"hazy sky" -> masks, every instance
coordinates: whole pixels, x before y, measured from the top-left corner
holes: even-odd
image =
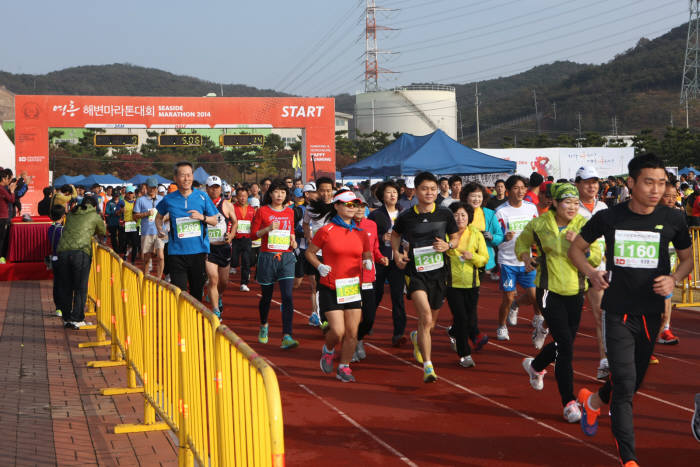
[[[0,70],[18,73],[44,73],[74,66],[126,62],[225,83],[238,83],[304,95],[326,95],[363,90],[365,38],[365,0],[270,0],[266,1],[214,0],[186,1],[176,0],[123,0],[116,2],[89,0],[41,0],[2,2],[3,25],[0,29]],[[460,83],[511,75],[558,59],[601,64],[634,45],[641,37],[654,38],[689,20],[688,0],[377,0],[377,6],[398,10],[377,13],[377,24],[397,29],[378,33],[379,48],[397,53],[380,57],[380,66],[398,73],[380,75],[380,86],[386,88],[417,82]]]

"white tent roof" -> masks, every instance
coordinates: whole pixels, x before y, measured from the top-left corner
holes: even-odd
[[[0,127],[0,167],[5,168],[10,168],[14,174],[15,170],[15,147],[14,145],[7,135],[4,130]]]

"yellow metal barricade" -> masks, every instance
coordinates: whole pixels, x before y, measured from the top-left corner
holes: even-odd
[[[97,305],[96,307],[97,287],[97,260],[96,256],[97,242],[93,242],[92,247],[91,266],[88,284],[87,303],[86,302],[87,308],[85,316],[91,318],[96,317],[96,313]]]
[[[282,409],[278,383],[274,372],[267,362],[226,326],[222,325],[216,330],[215,353],[217,376],[217,398],[219,449],[218,466],[283,466],[285,462]]]
[[[179,435],[178,435],[181,454],[181,465],[191,465],[190,457],[194,456],[200,465],[215,465],[218,458],[217,419],[215,407],[215,388],[214,339],[215,331],[219,324],[219,319],[203,305],[186,293],[181,293],[179,303],[180,365],[180,384],[181,390]]]
[[[675,305],[679,307],[693,307],[700,306],[700,301],[695,292],[700,290],[700,227],[690,227],[690,233],[692,242],[691,245],[693,264],[691,272],[689,276],[685,278],[681,285],[681,302]]]
[[[92,265],[88,287],[88,295],[94,304],[96,324],[95,328],[97,335],[95,341],[84,342],[79,344],[79,348],[103,346],[112,344],[112,340],[107,338],[110,334],[110,322],[113,309],[113,300],[111,289],[114,282],[113,267],[115,260],[113,257],[114,253],[106,247],[93,242],[93,252]],[[117,255],[116,259],[117,265],[120,260]]]
[[[143,351],[141,323],[141,290],[143,279],[143,273],[133,265],[125,262],[121,262],[120,287],[113,287],[112,292],[114,297],[118,292],[119,296],[115,301],[114,323],[113,327],[117,345],[127,365],[127,387],[117,388],[106,388],[101,390],[102,395],[130,394],[143,392],[143,386],[139,386],[137,382],[137,376],[141,379],[140,371],[143,367]]]

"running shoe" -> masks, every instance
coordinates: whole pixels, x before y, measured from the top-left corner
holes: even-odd
[[[497,340],[502,341],[508,341],[509,339],[509,335],[508,330],[506,326],[502,326],[498,328],[496,332],[497,336]]]
[[[583,388],[579,390],[577,400],[581,408],[581,417],[580,421],[583,433],[589,436],[593,436],[597,433],[598,425],[598,417],[600,414],[600,409],[593,410],[588,403],[589,399],[592,394],[587,388]]]
[[[481,333],[477,335],[477,336],[473,341],[474,347],[474,351],[478,351],[482,349],[488,342],[488,337],[485,333]]]
[[[541,327],[544,323],[544,318],[543,316],[539,314],[534,314],[533,318],[531,323],[533,328]]]
[[[692,419],[691,426],[693,435],[696,440],[700,442],[700,393],[695,395],[695,410],[694,415]]]
[[[500,276],[499,273],[490,271],[488,274],[489,274],[489,278],[493,281],[498,281],[500,280]]]
[[[240,289],[240,291],[244,292],[248,292],[250,291],[249,287],[245,284],[241,284]]]
[[[392,337],[392,347],[397,347],[395,348],[401,347],[407,343],[407,339],[404,335],[400,335],[396,336],[397,335],[393,336]]]
[[[6,264],[6,258],[4,257],[0,257],[0,264]]]
[[[324,322],[320,323],[320,327],[324,334],[324,335],[328,332],[329,328],[329,323],[326,321],[322,321]]]
[[[81,322],[72,322],[72,324],[75,328],[79,329],[86,326],[90,326],[94,323],[83,321],[79,321]]]
[[[230,268],[230,274],[236,274],[237,272],[236,268],[232,268],[234,267]]]
[[[293,339],[291,335],[287,334],[284,334],[281,343],[280,348],[285,349],[291,349],[296,347],[300,344],[297,340]]]
[[[413,345],[413,351],[414,357],[418,363],[423,363],[423,360],[422,355],[419,348],[417,340],[417,331],[412,331],[410,334],[410,338]]]
[[[318,314],[319,313],[312,313],[309,317],[308,323],[309,325],[314,327],[318,327],[321,325],[320,318]]]
[[[566,421],[570,423],[578,423],[581,419],[581,410],[576,400],[570,400],[564,408],[563,412],[563,416]]]
[[[334,352],[327,352],[325,349],[325,345],[322,348],[322,355],[320,361],[320,367],[323,372],[327,374],[332,373],[333,369],[333,362]]]
[[[358,360],[364,360],[366,357],[366,352],[364,347],[363,340],[358,340],[355,352],[358,358]]]
[[[258,341],[263,344],[267,344],[268,342],[268,325],[261,325],[260,328],[258,337]]]
[[[669,328],[664,330],[658,337],[657,343],[662,344],[671,345],[675,345],[679,343],[679,339],[673,334]]]
[[[455,352],[457,352],[456,339],[450,335],[448,333],[449,342],[450,340],[450,345],[451,349]]]
[[[424,367],[424,372],[423,379],[424,383],[427,383],[436,382],[438,378],[436,374],[432,365],[428,365]]]
[[[656,356],[652,354],[649,360],[649,364],[659,364],[659,360]]]
[[[532,341],[534,346],[536,350],[541,350],[544,344],[546,338],[549,333],[549,329],[545,328],[541,325],[533,329],[532,336]]]
[[[508,325],[512,326],[516,326],[517,325],[517,321],[518,313],[519,308],[515,300],[510,306],[510,308],[508,314],[507,321]]]
[[[522,365],[524,369],[529,376],[530,383],[533,389],[540,391],[543,389],[543,378],[547,371],[545,370],[538,372],[532,368],[532,363],[535,358],[526,358],[522,360]]]
[[[221,313],[220,309],[215,308],[211,311],[217,316],[217,318],[221,319]]]
[[[354,382],[356,381],[349,366],[346,366],[342,368],[338,368],[336,375],[336,378],[341,381],[345,383],[348,382]]]
[[[62,311],[59,309],[58,308],[55,312],[55,316],[60,317],[64,316],[62,315]]]
[[[623,467],[639,467],[639,465],[636,461],[632,460],[628,461],[629,462],[624,463]]]
[[[463,357],[460,358],[459,363],[460,366],[466,368],[475,367],[475,363],[470,355]]]
[[[608,378],[609,374],[609,366],[607,358],[604,358],[600,360],[599,366],[597,369],[597,379],[602,380],[604,380]]]

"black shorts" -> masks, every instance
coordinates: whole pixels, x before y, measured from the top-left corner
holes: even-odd
[[[304,270],[304,275],[317,275],[318,273],[317,269],[315,268],[304,258],[304,267],[303,272]],[[317,255],[317,257],[322,263],[322,257]]]
[[[415,273],[417,274],[406,275],[405,279],[407,290],[407,298],[410,299],[413,292],[421,290],[426,292],[431,310],[439,310],[442,306],[444,302],[446,294],[447,286],[446,280],[441,276],[434,277],[426,276],[421,273]]]
[[[228,244],[216,245],[210,245],[210,252],[206,260],[220,267],[225,267],[229,266],[231,259],[232,253],[232,249],[231,245],[227,243]]]
[[[305,251],[307,250],[299,250],[300,253],[297,257],[297,261],[295,265],[295,278],[302,278],[305,274],[305,264],[306,266]]]
[[[340,304],[337,303],[336,291],[318,283],[317,289],[319,293],[318,303],[319,309],[324,313],[335,310],[356,309],[361,309],[362,304],[361,300]]]

